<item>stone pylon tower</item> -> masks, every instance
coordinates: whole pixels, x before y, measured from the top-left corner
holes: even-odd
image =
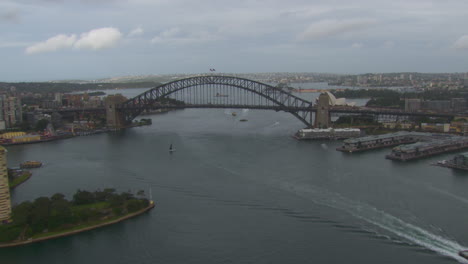
[[[106,115],[107,127],[116,129],[121,128],[125,125],[125,121],[123,115],[116,108],[118,105],[126,101],[126,98],[120,94],[115,94],[117,95],[110,95],[106,97],[105,101]]]
[[[6,155],[7,151],[4,147],[0,146],[0,224],[9,222],[11,217],[11,201],[9,188],[9,184],[7,168],[7,162]]]
[[[329,114],[330,107],[330,103],[331,99],[329,94],[327,93],[321,93],[318,98],[317,103],[317,111],[315,116],[314,127],[317,128],[327,128],[331,126],[330,113]]]

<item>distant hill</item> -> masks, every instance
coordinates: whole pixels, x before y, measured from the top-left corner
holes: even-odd
[[[6,91],[10,91],[13,86],[17,92],[50,93],[54,93],[59,92],[63,93],[80,91],[95,90],[117,89],[134,88],[147,88],[156,87],[162,84],[159,82],[146,81],[148,82],[138,82],[116,83],[103,82],[101,83],[78,83],[56,82],[31,82],[9,83],[6,82],[0,83],[0,90]]]

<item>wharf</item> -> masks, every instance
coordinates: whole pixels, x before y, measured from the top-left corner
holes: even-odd
[[[381,135],[368,136],[344,140],[342,146],[337,148],[336,150],[350,153],[355,152],[359,152],[376,149],[398,146],[398,145],[414,143],[423,140],[425,140],[429,137],[434,135],[429,133],[413,132],[401,131],[399,132]]]
[[[423,158],[447,152],[455,151],[468,148],[468,137],[452,136],[447,138],[439,140],[435,140],[424,142],[418,142],[413,144],[407,145],[403,145],[393,148],[391,153],[385,156],[388,159],[402,161],[412,160],[415,159]]]
[[[354,128],[345,128],[335,129],[331,128],[323,129],[313,128],[315,129],[300,129],[293,137],[299,140],[310,139],[314,140],[321,139],[341,139],[352,138],[357,137],[361,135],[360,129]]]
[[[452,159],[439,161],[433,165],[437,166],[450,168],[468,171],[468,152],[464,152],[466,153],[461,153],[454,156]]]
[[[460,170],[468,171],[468,166],[458,166],[458,165],[448,161],[449,162],[442,163],[438,162],[431,165],[442,167],[450,168]]]

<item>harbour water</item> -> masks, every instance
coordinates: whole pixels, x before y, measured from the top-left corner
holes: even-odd
[[[171,263],[433,263],[463,263],[456,253],[468,245],[468,174],[429,165],[437,160],[448,159],[452,154],[405,163],[384,159],[389,149],[350,154],[335,151],[341,141],[297,141],[290,136],[304,125],[288,113],[255,110],[203,109],[185,109],[152,116],[152,125],[113,133],[82,137],[40,144],[8,147],[8,165],[13,167],[25,160],[41,160],[43,168],[33,170],[33,177],[11,193],[14,204],[60,192],[70,197],[77,189],[115,188],[120,191],[151,190],[157,207],[149,213],[126,222],[73,236],[17,248],[0,249],[0,263]],[[170,143],[177,149],[172,153],[168,152]],[[138,93],[138,89],[127,92]]]

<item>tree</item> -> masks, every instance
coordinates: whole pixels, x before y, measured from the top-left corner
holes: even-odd
[[[26,201],[12,208],[12,216],[14,224],[19,225],[24,225],[28,223],[30,223],[31,215],[31,211],[33,207],[33,203]]]
[[[143,208],[142,202],[141,201],[136,199],[132,199],[127,202],[127,208],[128,212],[135,212]]]
[[[34,233],[41,232],[45,229],[47,228],[51,202],[49,198],[47,197],[39,197],[34,201],[33,206],[31,212],[31,219],[30,223],[33,231]]]
[[[62,194],[55,194],[52,198],[52,200],[50,210],[50,214],[48,223],[48,227],[49,229],[53,229],[61,226],[65,224],[70,222],[72,219],[72,213],[71,206],[70,202],[62,198],[65,196],[59,196]],[[54,197],[55,196],[56,200]]]
[[[77,205],[88,204],[95,202],[95,198],[93,193],[87,191],[83,191],[79,190],[74,194],[73,199],[73,203]]]
[[[61,193],[55,193],[51,198],[52,202],[63,200],[65,200],[65,195],[64,195]]]
[[[36,124],[35,129],[37,131],[41,131],[45,130],[49,122],[47,119],[43,119],[39,120]]]
[[[109,197],[109,202],[111,207],[119,207],[123,205],[125,201],[125,198],[123,196],[116,194],[112,194],[110,198]]]

